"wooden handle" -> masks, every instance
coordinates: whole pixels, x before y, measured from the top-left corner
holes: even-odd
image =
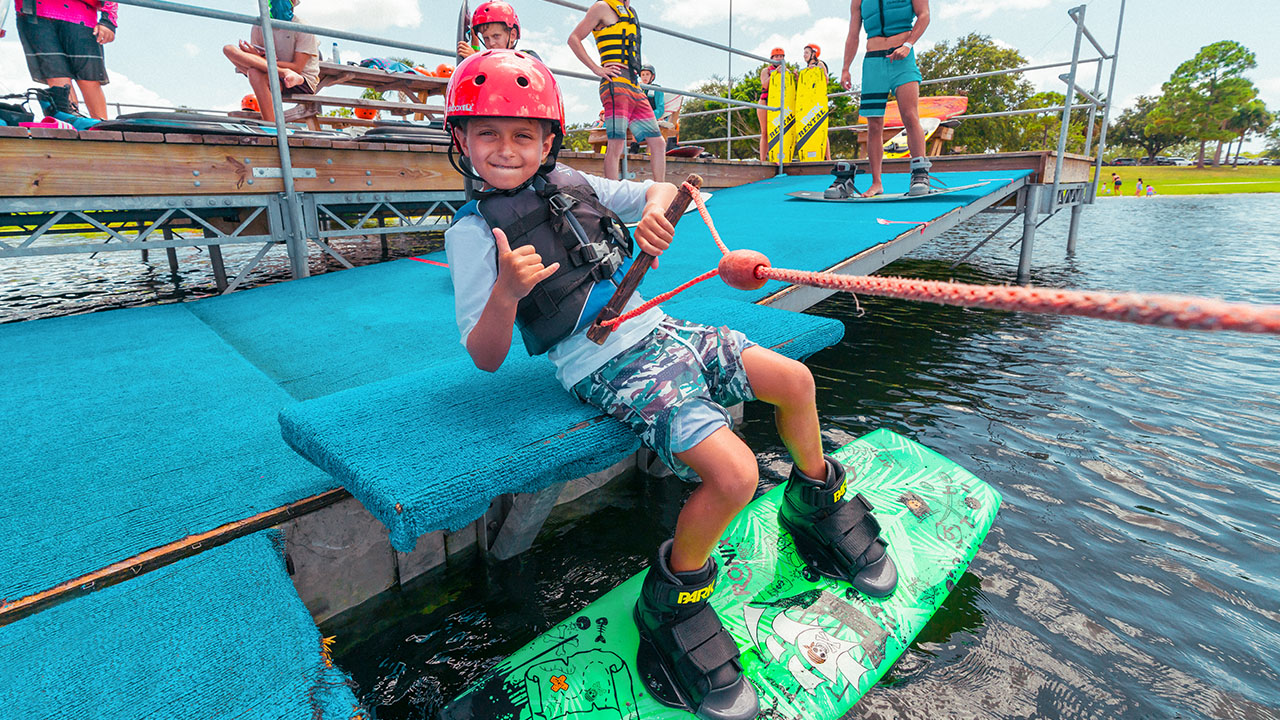
[[[610,300],[597,316],[596,320],[587,332],[587,338],[597,344],[602,345],[615,327],[600,324],[618,317],[652,265],[655,256],[641,252],[637,256]],[[665,212],[665,218],[674,227],[686,211],[693,197],[686,187],[682,184]],[[699,190],[703,181],[699,175],[690,173],[685,182]]]

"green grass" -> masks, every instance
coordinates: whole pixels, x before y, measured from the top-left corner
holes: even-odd
[[[1140,178],[1147,184],[1154,184],[1157,195],[1225,194],[1244,193],[1280,192],[1280,166],[1251,166],[1232,169],[1228,166],[1216,169],[1208,168],[1201,170],[1191,167],[1157,166],[1121,167],[1103,166],[1102,175],[1109,186],[1111,172],[1117,172],[1123,181],[1122,194],[1132,197],[1136,190],[1136,182]],[[1099,187],[1099,197],[1111,196]]]

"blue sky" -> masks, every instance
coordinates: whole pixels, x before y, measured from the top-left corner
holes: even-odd
[[[1120,107],[1128,106],[1137,95],[1156,92],[1177,65],[1206,44],[1226,39],[1238,40],[1257,54],[1258,66],[1250,75],[1270,108],[1280,111],[1280,3],[1273,0],[1128,0],[1115,93]],[[248,90],[242,78],[233,74],[220,51],[222,45],[247,36],[247,27],[123,5],[118,40],[106,48],[113,83],[106,88],[111,101],[221,109],[232,108]],[[1069,59],[1073,32],[1066,10],[1081,3],[1056,0],[931,0],[932,23],[920,47],[978,31],[1020,51],[1033,65]],[[818,42],[832,70],[837,69],[849,15],[848,3],[819,0],[733,0],[733,45],[762,53],[779,44],[797,59],[805,42]],[[452,47],[459,3],[436,0],[304,0],[297,13],[309,23],[443,47]],[[685,89],[730,70],[726,53],[651,32],[645,36],[645,59],[658,67],[660,83]],[[728,42],[730,0],[632,0],[642,19],[720,42]],[[552,67],[582,69],[563,41],[578,19],[578,12],[539,0],[513,0],[526,31],[522,45],[539,51]],[[15,92],[30,84],[11,18],[8,36],[0,41],[0,92]],[[599,108],[592,83],[568,78],[563,85],[570,122],[594,120]],[[1105,47],[1113,45],[1120,0],[1093,0],[1086,4],[1086,23]],[[255,0],[188,0],[195,4],[248,13],[257,11]],[[344,58],[385,55],[393,52],[342,41],[338,47]],[[1030,75],[1038,89],[1062,89],[1055,69]],[[736,76],[757,63],[738,56],[731,67]],[[445,58],[423,55],[419,59],[434,66]],[[321,38],[327,56],[332,41]]]

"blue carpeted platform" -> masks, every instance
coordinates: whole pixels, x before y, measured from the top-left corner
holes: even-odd
[[[630,429],[572,398],[558,385],[549,361],[512,355],[496,374],[475,369],[469,358],[292,406],[281,413],[282,434],[288,443],[333,476],[390,529],[391,542],[398,550],[409,552],[419,536],[435,529],[461,527],[483,513],[492,498],[504,493],[531,492],[605,468],[639,446]],[[800,359],[840,340],[844,326],[837,321],[723,299],[688,299],[668,307],[670,313],[693,320],[720,323],[742,331],[758,343]]]
[[[0,598],[15,600],[167,543],[336,487],[335,481],[295,455],[279,441],[276,414],[293,400],[191,313],[188,305],[168,305],[59,318],[0,326],[0,350],[8,375],[0,390],[5,440],[0,445],[0,515],[6,540],[0,547]]]
[[[212,718],[347,719],[361,711],[342,671],[324,665],[319,634],[287,575],[274,532],[249,536],[132,580],[77,599],[0,628],[0,716],[30,720],[49,718],[164,718],[168,720],[205,720]]]

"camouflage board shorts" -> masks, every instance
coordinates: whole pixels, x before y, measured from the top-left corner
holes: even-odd
[[[575,397],[630,425],[645,445],[655,451],[673,472],[686,480],[697,480],[695,472],[674,455],[692,448],[721,427],[730,427],[731,419],[724,407],[755,399],[740,355],[754,344],[738,331],[695,324],[668,317],[651,333],[576,384],[571,391]]]

